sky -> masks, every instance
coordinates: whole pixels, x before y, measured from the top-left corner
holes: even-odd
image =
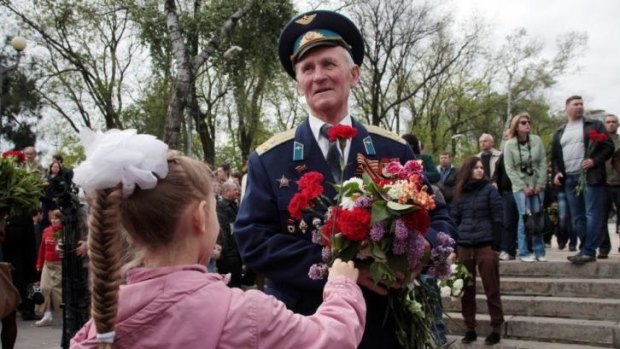
[[[582,95],[586,109],[602,109],[620,116],[620,0],[529,0],[509,1],[487,0],[452,0],[453,12],[457,22],[465,21],[473,15],[481,16],[490,26],[490,31],[498,43],[503,42],[505,36],[520,27],[526,29],[528,35],[537,38],[545,45],[545,51],[551,59],[557,36],[573,31],[584,32],[589,36],[586,50],[573,61],[572,72],[560,78],[548,97],[553,111],[563,110],[565,98],[571,95]]]

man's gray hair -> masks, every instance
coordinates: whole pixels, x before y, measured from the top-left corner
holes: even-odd
[[[231,179],[229,179],[221,184],[220,191],[222,193],[227,192],[236,188],[238,188],[238,185],[236,181]]]
[[[494,138],[491,134],[485,133],[484,133],[480,136],[479,140],[486,139],[484,138],[491,140],[491,142],[494,142]]]

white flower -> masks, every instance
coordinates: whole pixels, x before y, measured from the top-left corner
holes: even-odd
[[[463,288],[464,284],[464,283],[463,279],[457,279],[453,284],[453,288],[457,290],[461,290]]]
[[[365,193],[363,180],[361,178],[357,177],[353,177],[343,182],[342,186],[344,187],[352,183],[356,183],[359,190],[360,190],[364,193]]]
[[[340,204],[341,207],[346,210],[353,210],[355,207],[355,203],[357,199],[359,196],[359,194],[355,194],[351,196],[344,196]]]
[[[454,263],[452,264],[451,265],[451,273],[454,274],[457,270],[457,265],[458,264]]]
[[[440,293],[441,297],[449,297],[451,294],[451,290],[449,286],[444,286],[440,288]]]
[[[395,199],[399,198],[404,194],[404,190],[403,189],[406,184],[408,184],[408,182],[403,180],[401,180],[394,182],[389,188],[387,193],[391,198]]]

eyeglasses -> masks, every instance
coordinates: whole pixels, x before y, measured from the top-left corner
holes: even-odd
[[[532,122],[526,120],[518,122],[522,125],[532,124],[530,123]]]

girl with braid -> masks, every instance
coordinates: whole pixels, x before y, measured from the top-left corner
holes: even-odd
[[[277,299],[255,290],[244,292],[237,288],[227,288],[221,275],[209,273],[206,267],[219,231],[210,169],[203,163],[168,150],[165,144],[151,136],[136,134],[135,130],[114,130],[101,134],[83,134],[87,158],[75,171],[74,181],[94,197],[90,211],[88,244],[92,279],[92,318],[72,339],[70,348],[354,348],[360,343],[365,322],[366,308],[360,289],[356,284],[358,271],[351,262],[334,261],[324,292],[324,302],[314,315],[307,317],[292,313]],[[126,284],[121,285],[121,236],[125,231],[137,255],[136,267],[126,272]]]

